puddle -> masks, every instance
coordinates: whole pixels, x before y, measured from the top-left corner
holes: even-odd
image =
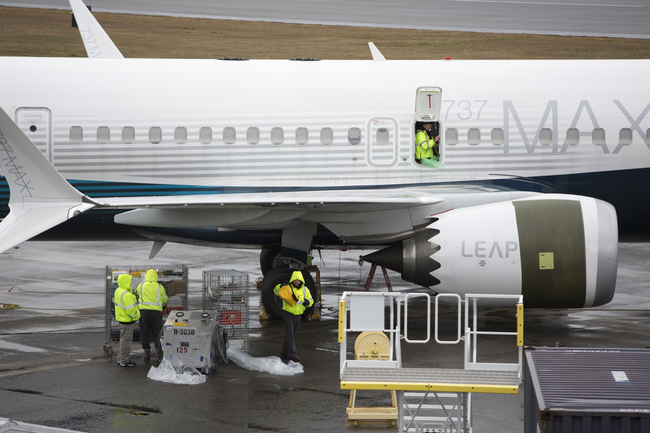
[[[0,348],[2,349],[13,350],[23,352],[47,352],[47,350],[30,346],[26,346],[21,344],[8,342],[0,340]]]

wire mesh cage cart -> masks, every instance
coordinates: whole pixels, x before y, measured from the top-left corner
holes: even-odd
[[[219,319],[219,325],[224,326],[228,332],[229,345],[248,353],[249,345],[249,302],[250,278],[248,274],[232,270],[217,270],[203,271],[203,310],[217,310]]]
[[[105,342],[104,350],[109,357],[113,354],[111,342],[119,342],[120,323],[116,321],[113,300],[115,291],[118,287],[117,280],[120,274],[130,274],[134,277],[131,286],[134,291],[138,284],[145,281],[146,271],[154,268],[158,274],[158,281],[165,288],[168,299],[167,307],[163,311],[163,322],[171,310],[187,310],[188,302],[188,267],[182,263],[175,265],[107,265],[105,269],[106,284],[105,297]],[[141,342],[139,324],[135,324],[133,342]]]

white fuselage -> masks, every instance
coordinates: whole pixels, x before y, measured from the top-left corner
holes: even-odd
[[[0,103],[67,180],[78,181],[137,183],[214,188],[242,188],[242,192],[294,188],[341,188],[479,180],[510,176],[532,177],[645,168],[650,167],[650,60],[514,61],[308,61],[268,60],[239,61],[128,59],[0,58],[0,81],[3,85]],[[441,158],[445,168],[435,169],[414,162],[415,97],[418,87],[436,86],[443,90],[440,110]]]

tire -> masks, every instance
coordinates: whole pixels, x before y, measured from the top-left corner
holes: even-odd
[[[289,280],[294,269],[291,269],[286,265],[276,267],[272,268],[264,278],[262,285],[262,300],[265,308],[270,317],[274,319],[282,319],[282,307],[283,303],[282,299],[275,295],[273,291],[276,285]],[[315,291],[315,283],[311,275],[307,272],[303,271],[303,277],[307,286],[311,292]],[[305,312],[313,310],[311,307]],[[312,292],[312,297],[315,295]]]
[[[263,275],[266,276],[269,271],[273,268],[281,264],[280,256],[281,252],[281,248],[272,248],[268,249],[263,249],[260,254],[260,267]]]

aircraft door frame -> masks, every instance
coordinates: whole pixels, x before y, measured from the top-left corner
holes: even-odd
[[[443,126],[441,120],[442,87],[433,86],[428,86],[424,87],[418,87],[416,91],[415,106],[415,122],[438,123],[438,135],[440,136],[439,147],[439,154],[440,162],[444,161],[443,142],[444,141]],[[414,121],[413,133],[415,139],[415,123]]]
[[[15,122],[19,127],[44,155],[50,163],[53,163],[52,128],[52,114],[50,109],[43,107],[19,107],[15,113]]]
[[[367,131],[368,142],[367,151],[367,158],[369,165],[376,167],[387,167],[395,165],[398,160],[398,124],[395,119],[388,117],[374,117],[368,122]]]

